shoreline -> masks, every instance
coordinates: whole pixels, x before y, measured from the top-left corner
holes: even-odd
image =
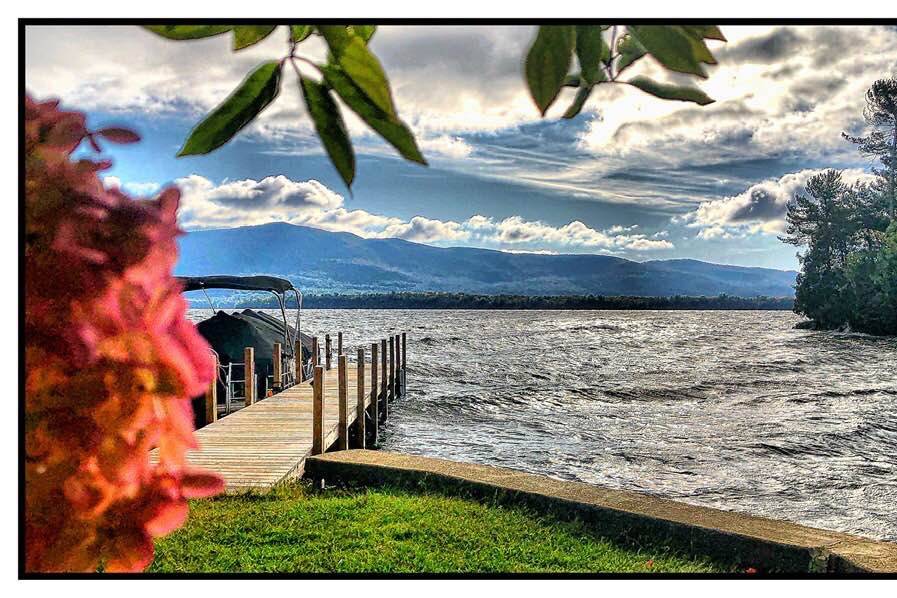
[[[494,466],[464,463],[450,460],[377,450],[348,450],[311,457],[306,464],[305,476],[317,483],[331,481],[369,486],[389,485],[418,489],[436,488],[457,495],[537,507],[566,519],[584,520],[615,536],[646,538],[667,543],[690,554],[759,566],[767,571],[784,573],[897,574],[897,544],[844,533],[814,528],[786,521],[699,506],[631,491],[614,490],[595,485],[566,481]]]

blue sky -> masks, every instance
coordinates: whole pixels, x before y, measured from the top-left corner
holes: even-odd
[[[532,27],[381,27],[371,44],[389,74],[399,112],[413,129],[431,166],[405,163],[353,118],[347,118],[357,153],[357,176],[351,195],[340,181],[313,134],[292,73],[286,74],[277,101],[232,143],[206,157],[174,158],[192,126],[236,86],[254,65],[284,55],[286,29],[245,51],[231,53],[227,37],[191,42],[170,42],[134,27],[29,27],[26,33],[26,85],[37,98],[60,97],[66,106],[88,111],[92,125],[126,123],[144,136],[137,146],[114,148],[108,182],[147,196],[173,181],[182,189],[181,225],[188,230],[284,221],[369,236],[394,236],[442,246],[467,245],[514,251],[612,254],[638,260],[688,257],[721,263],[796,268],[795,248],[779,243],[785,204],[813,173],[828,166],[847,169],[848,178],[862,178],[870,163],[839,137],[842,130],[860,133],[864,90],[877,78],[897,75],[897,31],[883,27],[721,27],[730,42],[713,45],[720,63],[699,86],[718,101],[707,107],[658,100],[629,87],[607,86],[595,93],[580,116],[568,122],[559,118],[571,98],[565,95],[543,120],[527,95],[522,75],[522,59],[535,31]],[[647,58],[632,71],[663,79],[664,73]],[[308,56],[321,58],[323,46],[315,39],[301,47]]]

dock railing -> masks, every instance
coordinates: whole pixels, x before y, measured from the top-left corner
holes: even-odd
[[[338,401],[338,418],[335,447],[340,450],[378,445],[381,425],[387,422],[391,403],[405,395],[407,388],[407,348],[406,333],[391,334],[368,346],[358,346],[350,361],[342,331],[336,334],[336,367],[333,368],[333,345],[330,334],[324,334],[324,347],[320,346],[317,336],[313,337],[310,358],[302,360],[302,348],[298,340],[292,355],[285,355],[281,343],[273,343],[271,364],[264,373],[264,393],[259,394],[257,366],[254,347],[245,347],[244,361],[221,364],[215,354],[218,377],[205,394],[206,424],[218,421],[218,384],[224,389],[223,417],[236,410],[235,400],[243,399],[243,408],[283,392],[296,384],[308,383],[312,390],[312,413],[313,423],[312,454],[318,454],[331,447],[326,447],[325,404],[329,394],[325,392],[325,381],[334,375],[337,382],[335,395],[328,399]],[[350,368],[354,369],[353,389],[349,389]],[[348,398],[353,391],[351,404]]]

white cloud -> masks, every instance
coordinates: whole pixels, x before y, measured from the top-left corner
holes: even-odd
[[[692,212],[671,219],[673,223],[701,229],[697,234],[698,238],[705,240],[716,239],[728,239],[738,235],[762,233],[772,235],[782,234],[785,229],[785,216],[787,205],[797,193],[802,191],[810,178],[823,170],[806,169],[798,172],[787,174],[777,179],[770,179],[753,185],[737,195],[702,203]],[[847,169],[842,172],[843,181],[848,184],[872,178],[870,174],[860,169]]]
[[[473,152],[473,147],[461,138],[447,135],[441,135],[434,137],[425,137],[418,140],[420,148],[425,155],[429,155],[435,153],[453,159],[460,159],[467,158]]]
[[[110,175],[103,177],[103,184],[108,189],[119,189],[123,188],[129,192],[139,196],[148,196],[153,194],[160,189],[160,184],[153,182],[132,182],[122,183],[119,177]]]
[[[579,141],[582,148],[599,155],[658,161],[668,164],[703,162],[748,155],[763,156],[799,151],[814,158],[832,153],[853,153],[853,149],[839,138],[839,131],[858,125],[865,91],[874,79],[892,75],[897,65],[897,35],[887,26],[853,27],[759,27],[749,28],[722,26],[730,42],[712,44],[720,65],[711,68],[709,79],[696,83],[717,102],[703,108],[688,103],[660,101],[631,87],[605,91],[594,103],[595,116]],[[640,73],[672,82],[695,84],[690,78],[665,72],[650,60],[642,60],[632,70],[632,74]]]
[[[649,239],[645,234],[627,234],[636,227],[624,227],[616,225],[602,231],[594,229],[577,220],[562,226],[554,226],[538,221],[528,221],[519,216],[512,216],[497,222],[482,215],[474,215],[463,225],[476,234],[478,240],[503,245],[534,244],[567,246],[611,250],[626,250],[641,251],[671,249],[675,246],[670,242],[665,240]]]
[[[431,219],[420,216],[415,216],[410,221],[387,226],[378,236],[385,237],[394,237],[417,242],[450,241],[462,240],[469,238],[469,232],[463,230],[461,224],[453,221],[444,221]]]
[[[369,238],[400,238],[415,242],[444,244],[470,241],[476,245],[503,249],[509,246],[526,252],[556,251],[555,247],[571,247],[612,251],[648,251],[672,249],[674,244],[666,240],[633,233],[637,226],[614,225],[603,231],[594,229],[577,220],[559,227],[514,216],[499,221],[477,214],[462,222],[434,219],[418,215],[408,220],[376,214],[360,209],[346,210],[342,196],[316,180],[293,181],[284,176],[271,176],[258,181],[251,179],[228,181],[217,184],[199,175],[194,174],[174,181],[183,193],[178,220],[186,230],[220,228],[276,222],[286,222],[334,231],[348,232]]]

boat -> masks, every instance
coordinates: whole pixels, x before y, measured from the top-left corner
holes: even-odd
[[[300,359],[304,380],[310,375],[312,339],[301,332],[301,316],[302,294],[289,280],[271,276],[238,276],[216,275],[206,276],[176,277],[183,287],[183,292],[204,292],[214,315],[196,324],[198,331],[208,342],[218,361],[217,395],[219,399],[219,414],[226,415],[242,407],[245,402],[245,372],[244,351],[246,347],[254,347],[255,374],[252,382],[255,386],[255,397],[263,398],[295,383],[296,359]],[[281,319],[254,309],[235,311],[216,310],[207,292],[213,289],[223,289],[252,292],[269,292],[277,298]],[[193,399],[195,423],[197,428],[207,425],[203,396]],[[286,314],[286,300],[289,293],[294,293],[297,306],[295,324],[291,326]],[[274,380],[274,343],[281,344],[281,380]],[[301,348],[301,355],[295,355],[297,346]]]

